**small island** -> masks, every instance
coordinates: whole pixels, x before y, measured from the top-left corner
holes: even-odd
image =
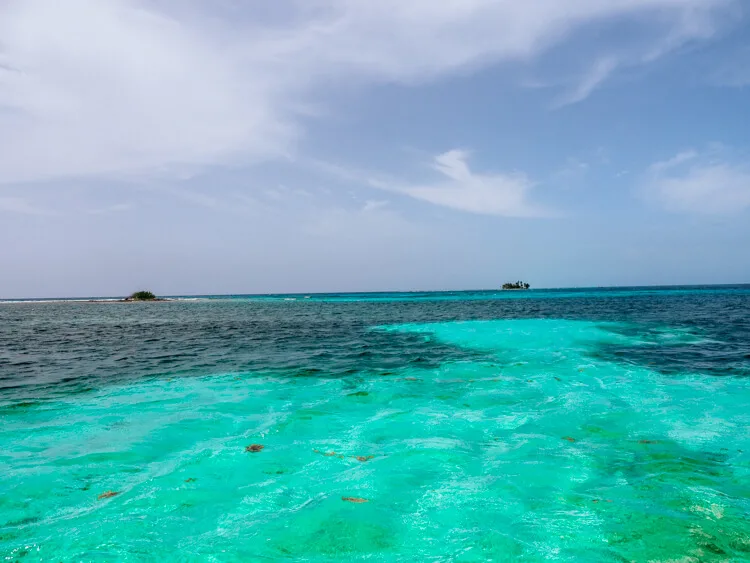
[[[121,298],[101,298],[87,299],[86,302],[91,303],[103,304],[114,303],[126,303],[157,302],[169,302],[179,300],[172,298],[157,297],[152,291],[142,290],[133,293],[127,297]]]
[[[522,281],[518,281],[513,283],[504,283],[502,287],[503,290],[527,290],[530,288],[530,284]]]
[[[124,302],[131,302],[154,301],[164,301],[167,299],[158,298],[155,294],[150,291],[138,291],[123,299]]]

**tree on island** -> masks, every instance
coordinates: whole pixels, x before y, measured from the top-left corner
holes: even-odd
[[[508,290],[519,290],[523,289],[525,290],[530,288],[530,284],[520,281],[513,283],[504,283],[501,289]]]
[[[151,301],[157,299],[155,294],[149,291],[137,291],[126,298],[126,301]]]

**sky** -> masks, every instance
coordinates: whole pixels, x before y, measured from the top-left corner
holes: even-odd
[[[744,0],[330,0],[0,0],[0,298],[124,295],[142,287],[164,295],[499,288],[503,282],[524,279],[536,287],[734,283],[750,283],[750,5]]]

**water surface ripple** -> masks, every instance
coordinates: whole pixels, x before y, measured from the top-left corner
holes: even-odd
[[[0,304],[0,555],[7,561],[733,561],[750,560],[750,446],[748,396],[750,368],[750,287],[728,287],[530,292],[243,297],[139,304],[69,302]]]

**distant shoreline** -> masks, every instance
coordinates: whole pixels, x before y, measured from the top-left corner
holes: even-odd
[[[148,300],[137,300],[122,298],[95,298],[91,299],[81,298],[60,298],[38,299],[14,299],[0,300],[0,305],[5,304],[32,304],[55,303],[82,303],[99,304],[138,303],[169,302],[185,302],[206,301],[211,300],[207,297],[187,297],[183,298],[159,298]]]
[[[230,294],[170,296],[158,299],[161,302],[191,302],[241,299],[266,300],[284,300],[295,301],[337,298],[375,298],[397,296],[402,297],[453,296],[465,294],[494,294],[498,295],[517,291],[513,289],[505,290],[499,288],[493,289],[418,291],[417,290],[401,291],[334,292],[322,293]],[[630,293],[668,291],[750,291],[750,283],[730,284],[654,286],[616,286],[600,287],[536,288],[523,291],[531,295],[539,295],[578,294],[584,292],[595,292],[604,295],[614,292],[626,292]],[[92,303],[101,304],[125,302],[123,297],[77,297],[62,298],[14,298],[0,299],[0,304],[33,303]]]

